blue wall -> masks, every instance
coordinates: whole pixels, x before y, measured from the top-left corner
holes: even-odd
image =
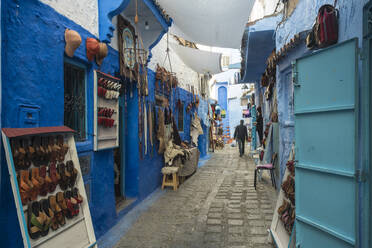
[[[109,52],[100,69],[95,63],[87,61],[85,41],[88,37],[96,37],[80,26],[58,13],[48,6],[34,0],[17,1],[7,0],[2,0],[2,73],[2,107],[7,111],[2,111],[2,127],[29,127],[18,119],[19,105],[24,104],[36,106],[40,108],[39,126],[54,126],[63,125],[64,111],[64,82],[63,77],[64,49],[65,45],[64,34],[66,28],[76,30],[81,36],[83,41],[72,60],[86,68],[87,74],[87,129],[88,137],[87,141],[77,143],[78,155],[91,155],[91,166],[90,173],[84,176],[84,182],[90,184],[90,200],[89,204],[94,227],[97,239],[101,236],[119,220],[115,207],[114,186],[113,149],[97,152],[93,152],[93,69],[98,69],[106,73],[117,75],[119,71],[118,52],[109,47]],[[128,137],[126,154],[131,155],[126,157],[126,195],[143,199],[160,185],[160,169],[163,163],[163,158],[155,152],[152,158],[149,154],[142,160],[138,160],[138,113],[137,96],[131,99],[127,96],[128,102],[127,117],[127,131]],[[1,247],[23,247],[22,240],[5,160],[2,155],[0,190],[0,233]],[[190,115],[186,113],[185,120],[185,131],[180,137],[189,140]],[[154,101],[153,90],[154,72],[149,71],[149,84],[150,92],[149,101]],[[185,99],[185,107],[191,100],[191,94],[178,88],[181,98]]]

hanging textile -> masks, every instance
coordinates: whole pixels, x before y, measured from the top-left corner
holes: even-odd
[[[200,99],[198,109],[198,113],[200,117],[200,119],[204,122],[202,123],[208,127],[210,126],[209,118],[208,114],[209,108],[208,110],[208,105],[207,101],[201,100]]]
[[[179,146],[173,144],[172,140],[169,140],[166,147],[164,154],[165,165],[166,164],[169,166],[171,166],[173,162],[173,159],[178,155],[184,155],[183,149]]]
[[[158,113],[158,122],[157,137],[159,141],[159,146],[158,153],[160,154],[164,152],[165,148],[165,142],[164,138],[165,132],[164,117],[164,113],[161,108],[159,108]]]
[[[172,124],[167,124],[166,123],[165,128],[164,143],[167,144],[169,140],[173,139],[172,138]]]
[[[144,153],[146,156],[147,152],[147,117],[146,102],[144,102],[144,141],[145,149]]]
[[[151,148],[151,152],[152,151],[153,145],[153,129],[152,131],[153,125],[152,126],[153,122],[152,109],[151,103],[149,103],[148,110],[148,122],[149,136]]]
[[[194,116],[191,122],[190,131],[190,135],[193,143],[197,146],[198,144],[198,139],[199,135],[203,134],[203,130],[201,126],[200,119],[196,112],[195,112]]]
[[[178,129],[176,125],[176,123],[174,117],[172,116],[173,132],[173,139],[175,144],[180,146],[181,144],[181,138],[179,134]]]
[[[154,143],[156,139],[156,134],[155,130],[157,130],[156,115],[156,110],[155,103],[152,107],[152,120],[151,120],[153,125],[152,126],[153,131],[152,134],[152,139]],[[154,145],[153,143],[151,154],[153,155]]]

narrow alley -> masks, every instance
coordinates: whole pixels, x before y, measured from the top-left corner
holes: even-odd
[[[0,128],[2,135],[0,142],[0,248],[372,248],[372,0],[51,0],[0,0]]]
[[[257,191],[253,187],[254,162],[245,155],[239,159],[237,148],[226,147],[225,149],[217,152],[191,178],[181,185],[178,191],[168,190],[143,213],[118,243],[116,248],[152,247],[163,248],[197,248],[201,247],[210,248],[226,247],[245,248],[253,248],[273,247],[267,243],[268,232],[271,222],[275,205],[275,191],[266,173],[263,173],[262,182],[258,183]]]

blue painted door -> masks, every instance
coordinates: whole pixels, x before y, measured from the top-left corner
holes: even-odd
[[[356,90],[357,72],[357,40],[353,39],[297,60],[294,66],[295,122],[296,172],[295,188],[296,198],[296,237],[297,247],[306,248],[347,248],[356,246],[356,229],[357,203],[356,189],[357,185],[356,172],[356,145],[357,94]]]

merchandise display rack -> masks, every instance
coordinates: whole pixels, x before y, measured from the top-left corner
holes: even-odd
[[[295,248],[295,224],[294,224],[290,234],[288,233],[282,220],[280,214],[279,216],[278,210],[282,205],[284,201],[287,201],[295,211],[295,207],[287,197],[284,191],[281,186],[278,199],[276,205],[272,221],[271,226],[269,230],[269,241],[274,241],[275,245],[279,248]],[[284,182],[291,177],[295,179],[291,174],[287,167],[286,167],[284,176],[282,181]],[[293,145],[290,153],[288,161],[293,161],[295,158],[294,147]]]
[[[95,70],[94,75],[94,149],[95,151],[107,149],[116,148],[119,146],[119,98],[117,97],[110,99],[104,98],[106,97],[99,96],[98,91],[99,86],[98,82],[100,78],[119,85],[123,85],[122,84],[120,79],[104,73]],[[113,112],[112,116],[108,119],[112,119],[114,123],[110,126],[106,126],[99,123],[99,119],[102,118],[99,114],[99,109],[103,108],[111,109]],[[118,95],[120,90],[115,90]]]
[[[85,248],[90,247],[97,247],[96,241],[87,198],[74,139],[74,131],[68,127],[62,126],[57,127],[25,128],[2,128],[2,135],[13,194],[17,211],[18,219],[23,240],[24,247],[30,248],[69,247]],[[35,200],[28,200],[29,205],[22,205],[22,201],[21,197],[22,193],[19,186],[19,180],[16,176],[23,170],[31,170],[39,167],[32,162],[27,169],[23,168],[16,168],[13,151],[15,151],[12,141],[21,139],[28,141],[35,138],[44,137],[55,137],[59,136],[63,137],[63,141],[68,147],[65,156],[57,164],[64,163],[71,160],[76,171],[76,180],[72,186],[68,186],[65,191],[61,189],[59,181],[56,187],[52,192],[48,191],[43,197],[39,192]],[[29,234],[31,229],[28,223],[28,216],[29,206],[34,203],[46,199],[61,192],[65,192],[76,187],[83,201],[77,205],[79,210],[78,213],[71,218],[67,218],[64,214],[65,225],[59,225],[57,230],[52,230],[50,225],[46,235],[32,239]],[[50,170],[49,161],[45,166]]]

